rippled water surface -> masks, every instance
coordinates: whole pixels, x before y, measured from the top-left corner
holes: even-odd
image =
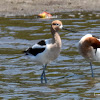
[[[46,75],[48,80],[48,84],[41,84],[40,81],[40,76],[42,72],[42,66],[37,64],[30,59],[29,59],[21,52],[24,50],[30,46],[31,46],[37,42],[42,39],[46,39],[51,38],[50,30],[50,26],[51,22],[56,19],[39,19],[35,17],[37,16],[23,17],[13,17],[5,18],[1,17],[0,20],[0,99],[7,100],[34,100],[32,99],[39,100],[69,100],[67,99],[76,100],[84,100],[88,99],[90,100],[95,98],[99,100],[100,96],[100,63],[95,62],[93,65],[94,72],[95,78],[91,78],[91,72],[89,64],[78,52],[77,45],[78,47],[78,42],[82,36],[88,33],[94,34],[95,35],[100,36],[100,12],[72,12],[68,13],[57,13],[58,18],[55,18],[62,21],[65,27],[79,31],[76,33],[68,32],[62,29],[59,33],[62,39],[63,47],[62,45],[62,50],[60,56],[55,61],[48,65],[47,69],[46,70]]]

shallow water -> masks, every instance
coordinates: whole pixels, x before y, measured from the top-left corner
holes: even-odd
[[[69,100],[67,99],[76,100],[84,100],[88,99],[90,100],[95,98],[99,100],[100,96],[100,63],[93,63],[93,66],[95,78],[91,78],[91,72],[89,64],[78,52],[77,45],[78,47],[78,42],[82,36],[88,33],[94,34],[98,36],[100,36],[100,12],[71,12],[69,13],[57,13],[58,18],[52,19],[39,19],[35,17],[37,16],[18,17],[0,18],[0,99],[7,100],[23,100],[34,100],[32,99],[39,100]],[[68,32],[62,29],[59,33],[62,39],[63,44],[61,53],[57,60],[56,60],[50,64],[48,66],[46,70],[46,75],[48,80],[48,84],[41,84],[40,81],[40,76],[42,72],[42,67],[26,57],[25,56],[22,52],[24,50],[30,46],[31,46],[37,42],[42,39],[46,39],[51,38],[50,31],[50,24],[54,19],[58,19],[62,21],[65,27],[79,31],[76,33]]]

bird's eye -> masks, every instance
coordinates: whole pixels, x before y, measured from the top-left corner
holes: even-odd
[[[53,25],[61,26],[59,25],[61,24],[56,24],[58,23],[54,24]]]
[[[55,24],[58,26],[59,26],[59,24]]]

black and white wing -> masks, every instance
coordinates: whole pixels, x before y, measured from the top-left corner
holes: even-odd
[[[39,41],[37,44],[36,44],[29,48],[25,51],[23,52],[27,55],[32,54],[30,55],[36,56],[38,54],[43,52],[46,48],[46,41],[44,40]]]

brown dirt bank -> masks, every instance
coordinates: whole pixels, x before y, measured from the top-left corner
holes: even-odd
[[[43,11],[46,11],[51,13],[60,12],[78,11],[100,11],[100,0],[0,0],[0,16],[21,16],[25,15],[23,16],[34,15],[40,13]]]

